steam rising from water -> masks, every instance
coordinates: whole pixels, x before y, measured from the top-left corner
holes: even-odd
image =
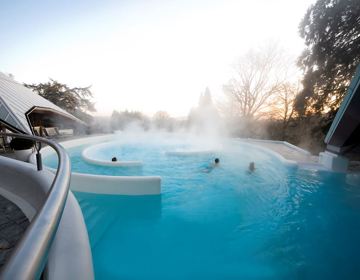
[[[209,89],[207,88],[204,93],[200,96],[199,103],[197,107],[191,110],[187,122],[183,123],[179,122],[174,124],[174,120],[170,119],[166,120],[169,122],[173,122],[172,125],[164,125],[164,127],[171,127],[171,133],[170,133],[158,128],[154,123],[144,127],[144,120],[139,120],[128,122],[123,130],[117,132],[117,139],[124,142],[133,143],[139,142],[143,143],[145,138],[147,143],[161,144],[166,144],[170,140],[174,143],[178,142],[180,146],[185,144],[187,151],[191,152],[204,151],[213,151],[220,150],[227,136],[223,122],[213,104]]]

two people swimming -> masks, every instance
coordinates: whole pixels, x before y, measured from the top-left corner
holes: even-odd
[[[215,158],[213,163],[209,166],[206,167],[203,171],[203,172],[208,173],[210,173],[212,170],[220,165],[220,161],[219,158]],[[256,168],[255,169],[255,164],[254,162],[250,162],[249,165],[247,172],[248,174],[252,174],[254,172]]]

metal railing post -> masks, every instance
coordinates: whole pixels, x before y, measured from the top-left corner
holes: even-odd
[[[36,155],[37,170],[40,171],[43,169],[42,164],[42,158],[40,153],[41,147],[42,149],[41,142],[38,143],[35,143]]]

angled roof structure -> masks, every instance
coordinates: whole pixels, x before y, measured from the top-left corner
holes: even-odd
[[[342,154],[353,147],[359,145],[360,141],[360,64],[356,70],[355,74],[351,82],[347,92],[342,103],[326,136],[325,141],[327,145],[326,149],[330,151],[338,154]]]
[[[43,111],[50,111],[77,122],[84,123],[69,113],[27,88],[22,84],[17,82],[10,77],[0,72],[0,121],[19,132],[29,134],[33,134],[30,122],[29,121],[28,116],[33,110],[40,109]]]

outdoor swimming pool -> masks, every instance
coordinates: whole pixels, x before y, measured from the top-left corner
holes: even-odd
[[[187,150],[195,151],[189,143],[172,141],[152,142],[144,141],[114,144],[103,150],[99,156],[106,158],[115,155],[124,160],[142,160],[143,165],[134,167],[118,167],[98,166],[87,163],[82,159],[81,153],[85,146],[69,148],[73,171],[110,175],[160,175],[162,179],[162,195],[140,196],[103,195],[75,192],[83,212],[87,226],[92,249],[96,279],[317,279],[360,279],[360,187],[347,184],[348,176],[334,173],[305,170],[286,165],[276,156],[253,146],[235,141],[224,142],[212,150],[207,147],[201,147],[203,152],[191,154],[180,153]],[[203,172],[215,157],[220,157],[221,165],[210,172]],[[250,161],[255,161],[256,171],[249,175],[247,168]],[[51,156],[43,161],[54,168],[56,164]]]

